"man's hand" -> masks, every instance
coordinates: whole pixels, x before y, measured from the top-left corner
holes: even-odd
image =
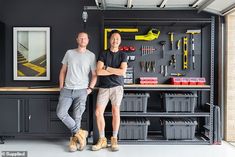
[[[87,89],[87,94],[89,95],[92,91],[92,89],[88,88]]]

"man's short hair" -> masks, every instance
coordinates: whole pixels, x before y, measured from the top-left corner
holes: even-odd
[[[84,33],[85,35],[86,33],[89,39],[89,36],[87,32],[81,31],[83,32],[78,32],[77,35],[78,38],[79,34]]]
[[[118,30],[112,30],[110,33],[109,39],[113,34],[115,34],[116,33],[120,35],[121,37],[120,31]]]

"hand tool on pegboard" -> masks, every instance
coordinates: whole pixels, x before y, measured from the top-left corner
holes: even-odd
[[[184,76],[184,74],[180,73],[170,73],[171,76]]]
[[[146,71],[149,72],[150,72],[151,66],[151,61],[147,61],[146,64]]]
[[[174,69],[176,69],[176,57],[174,53],[172,56],[171,54],[171,60],[169,62],[169,66],[173,65]]]
[[[160,34],[160,30],[156,29],[150,29],[146,35],[136,35],[134,36],[134,40],[138,40],[151,41],[157,39],[158,39],[158,38]],[[121,37],[124,39],[131,39],[129,35],[129,38]]]
[[[143,61],[140,62],[141,71],[144,72],[145,70],[145,62]]]
[[[151,61],[151,68],[153,72],[157,71],[155,70],[155,66],[156,62],[155,61]]]
[[[164,76],[167,76],[168,74],[168,66],[166,64],[164,67]]]
[[[135,33],[139,31],[138,28],[105,28],[104,31],[104,50],[107,50],[108,46],[107,47],[108,43],[107,45],[108,37],[108,33],[112,31],[113,30],[117,30],[121,32],[122,34],[122,32],[129,33]]]
[[[187,37],[183,37],[183,69],[188,69],[188,38]]]
[[[187,32],[187,34],[191,34],[191,44],[192,58],[193,70],[195,70],[195,47],[194,38],[194,34],[198,34],[202,31],[200,30],[187,30],[186,34]]]
[[[153,50],[154,51],[157,49],[153,48],[153,46],[143,46],[142,44],[141,49],[141,56],[148,55],[149,54],[153,54]]]
[[[180,50],[180,44],[181,40],[178,40],[176,44],[177,51],[178,50]]]
[[[164,72],[164,65],[160,65],[160,74],[163,74]]]
[[[172,32],[167,33],[169,34],[170,40],[170,50],[173,50],[174,37],[174,33]]]
[[[165,49],[166,41],[161,41],[159,42],[162,47],[162,58],[164,58],[165,51],[164,53]]]

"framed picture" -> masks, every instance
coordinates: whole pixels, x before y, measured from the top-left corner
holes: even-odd
[[[14,75],[14,80],[50,80],[50,27],[13,27],[13,47],[14,67],[13,71]]]

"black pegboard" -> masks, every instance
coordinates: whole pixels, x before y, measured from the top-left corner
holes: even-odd
[[[208,68],[210,71],[210,60],[208,54],[210,55],[210,51],[208,45],[210,45],[209,40],[210,36],[207,36],[210,30],[206,29],[206,25],[195,25],[197,26],[189,25],[160,25],[154,24],[156,25],[142,26],[137,26],[137,24],[120,26],[120,22],[119,25],[105,25],[105,28],[137,28],[139,29],[138,33],[121,33],[122,37],[124,38],[129,35],[130,36],[141,34],[145,34],[152,28],[160,30],[160,34],[158,39],[151,41],[143,41],[127,40],[123,39],[121,45],[122,46],[134,46],[137,50],[134,52],[125,52],[130,56],[135,56],[135,61],[128,62],[128,66],[134,68],[134,77],[135,83],[139,83],[139,77],[158,77],[158,83],[168,83],[170,77],[170,73],[182,73],[186,77],[205,77],[208,84],[209,77]],[[183,38],[185,35],[188,39],[188,69],[183,70],[183,50],[182,52]],[[201,33],[194,35],[195,51],[195,68],[193,71],[192,62],[191,39],[191,34],[186,34],[187,30],[201,30]],[[140,64],[141,61],[155,61],[155,72],[151,71],[150,72],[142,71]],[[151,54],[146,55],[142,56],[141,51],[142,46],[151,46],[156,50]],[[160,65],[168,65],[168,75],[164,77],[164,74],[160,74]],[[169,66],[169,62],[173,54],[176,56],[176,69],[172,66],[173,65]],[[173,50],[170,49],[170,39],[169,32],[174,32],[174,37]],[[159,41],[166,41],[164,56],[162,59],[162,46],[160,45]],[[178,51],[176,47],[178,40],[181,40],[180,44],[180,48]],[[203,72],[204,69],[207,72]]]

